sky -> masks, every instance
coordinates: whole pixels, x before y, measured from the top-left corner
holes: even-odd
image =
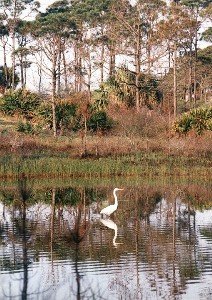
[[[44,9],[48,6],[57,1],[55,0],[39,0],[40,4],[41,4],[41,8]]]

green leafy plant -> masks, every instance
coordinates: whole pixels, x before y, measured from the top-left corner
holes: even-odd
[[[104,90],[107,91],[106,97],[115,99],[124,103],[129,107],[135,106],[136,90],[138,90],[142,101],[143,105],[151,109],[156,105],[161,102],[162,98],[162,94],[158,87],[159,84],[158,79],[152,76],[144,73],[139,73],[138,84],[136,88],[136,73],[123,66],[122,67],[118,69],[115,75],[110,77],[104,84]]]
[[[17,131],[20,132],[28,134],[35,134],[37,131],[37,127],[33,125],[29,122],[23,123],[25,122],[19,122],[17,127]]]
[[[56,106],[55,108],[56,112],[56,125],[58,130],[65,129],[73,130],[74,129],[77,122],[77,118],[76,114],[77,110],[77,105],[73,103],[71,103],[64,101],[60,101]],[[51,129],[52,125],[52,111],[51,106],[48,102],[48,104],[44,103],[45,104],[42,104],[39,110],[39,114],[49,126]]]
[[[113,123],[112,119],[108,117],[107,113],[104,111],[96,111],[98,112],[94,112],[89,119],[87,124],[90,131],[95,132],[100,131],[105,132],[109,130],[113,127]]]
[[[180,133],[187,134],[190,130],[194,130],[198,135],[201,135],[204,131],[208,130],[212,130],[212,107],[204,107],[202,108],[194,109],[192,110],[188,113],[184,113],[179,120],[174,123],[174,130],[176,133]]]
[[[103,83],[100,88],[100,89],[95,90],[92,95],[93,101],[93,107],[96,111],[106,109],[108,105],[109,101],[108,97],[108,93],[107,89]]]
[[[33,93],[24,89],[20,89],[15,91],[10,91],[3,96],[1,101],[0,110],[6,114],[11,116],[16,115],[24,117],[28,121],[34,118],[37,114],[37,110],[41,102],[40,97],[35,93]]]

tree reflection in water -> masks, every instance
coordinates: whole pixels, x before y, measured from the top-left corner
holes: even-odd
[[[92,298],[105,299],[109,297],[129,299],[139,299],[153,296],[173,298],[185,293],[188,285],[188,280],[200,280],[205,264],[207,269],[212,256],[201,252],[200,241],[200,233],[205,235],[205,241],[210,239],[207,228],[199,232],[196,225],[199,206],[204,205],[199,199],[205,197],[202,192],[198,198],[198,192],[192,189],[193,192],[177,189],[144,187],[140,188],[128,188],[125,193],[124,198],[120,203],[118,211],[114,216],[114,220],[108,220],[108,224],[102,223],[110,229],[104,228],[96,217],[99,211],[99,199],[104,200],[110,195],[111,187],[98,189],[81,187],[64,189],[34,190],[23,176],[16,189],[5,189],[0,191],[0,196],[2,211],[0,249],[1,253],[9,247],[10,255],[1,255],[0,270],[6,272],[10,272],[12,289],[10,294],[9,287],[3,286],[4,298],[18,296],[24,300],[32,296],[53,297],[57,290],[60,295],[64,295],[63,300],[72,297],[77,299]],[[21,281],[20,290],[14,288],[17,278]],[[37,265],[45,259],[45,264],[42,268]],[[208,194],[206,193],[204,208],[207,204]],[[105,270],[111,274],[105,277]],[[119,247],[117,240],[121,242]],[[102,285],[98,285],[99,279]]]
[[[80,203],[76,209],[76,211],[73,229],[70,232],[70,236],[69,236],[71,245],[74,245],[75,257],[75,270],[77,287],[77,291],[76,296],[77,294],[77,300],[81,299],[81,296],[84,294],[81,290],[81,281],[82,275],[80,275],[80,272],[78,267],[79,257],[79,248],[80,244],[84,239],[86,235],[88,232],[90,224],[89,223],[89,210],[86,209],[86,200],[85,189],[83,192],[83,202]],[[87,215],[88,213],[88,217],[87,219]]]
[[[21,229],[22,233],[22,237],[23,257],[23,268],[24,272],[23,277],[23,286],[21,298],[23,300],[27,299],[28,278],[28,267],[29,261],[28,263],[27,246],[27,237],[26,218],[26,203],[28,199],[29,199],[31,195],[31,191],[27,189],[26,180],[26,178],[23,178],[23,180],[19,181],[19,184],[20,198],[22,202],[21,214],[22,214],[22,227]]]
[[[27,207],[28,203],[33,196],[31,186],[28,186],[26,176],[25,178],[24,174],[18,179],[17,189],[16,193],[9,199],[15,204],[9,207],[10,214],[11,218],[10,223],[12,224],[8,224],[8,220],[6,220],[6,215],[7,205],[5,202],[3,205],[3,209],[2,213],[3,219],[3,223],[1,224],[1,228],[2,236],[4,235],[6,238],[5,244],[11,245],[10,250],[12,253],[8,256],[12,257],[12,261],[7,261],[2,264],[4,270],[10,270],[11,276],[12,281],[20,281],[20,287],[14,291],[10,289],[8,295],[8,291],[3,291],[4,299],[8,298],[10,299],[15,297],[19,298],[23,300],[27,299],[32,296],[38,296],[39,294],[43,294],[44,291],[29,291],[28,285],[29,279],[29,267],[31,263],[31,258],[28,254],[28,250],[32,247],[33,236],[36,229],[36,223],[31,223],[27,216]],[[23,276],[17,279],[11,270],[20,270]],[[7,195],[3,193],[3,194],[7,200]]]

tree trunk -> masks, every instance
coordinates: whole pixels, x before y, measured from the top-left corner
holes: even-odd
[[[74,91],[77,92],[78,92],[78,53],[77,42],[75,42],[74,47]]]
[[[176,64],[177,54],[177,50],[176,43],[174,44],[173,61],[173,100],[174,114],[174,118],[176,118],[177,112],[177,85],[176,68]]]
[[[56,73],[58,73],[57,78],[57,95],[60,96],[61,92],[61,59],[62,53],[61,42],[61,38],[58,43],[59,43],[58,55],[57,68],[58,72]]]
[[[91,80],[92,72],[91,59],[90,52],[89,54],[88,69],[88,81],[87,85],[88,89],[88,101],[90,104],[91,100]]]
[[[39,78],[38,85],[38,89],[39,93],[41,93],[41,89],[42,79],[42,66],[41,68],[42,64],[42,51],[39,53],[41,53],[40,58],[40,65],[38,67],[38,74]]]
[[[25,63],[24,68],[24,87],[26,87],[27,77],[27,71],[26,62],[27,60],[25,55],[24,58],[24,65]]]
[[[200,87],[200,101],[202,104],[203,98],[203,81],[201,78]]]
[[[65,89],[66,93],[68,90],[68,84],[67,71],[67,67],[65,55],[65,49],[63,49],[62,52],[62,56],[64,71],[64,75]]]
[[[74,49],[75,53],[75,92],[80,92],[82,89],[82,60],[80,51],[78,43],[76,41],[75,46],[75,51]]]
[[[104,45],[102,42],[101,49],[101,58],[100,73],[100,79],[101,85],[104,81],[104,54],[105,50]]]
[[[56,106],[55,102],[56,90],[56,82],[57,78],[56,71],[56,65],[57,57],[55,49],[55,44],[53,47],[53,53],[52,70],[52,100],[52,118],[53,134],[55,138],[57,134],[56,121]]]
[[[198,8],[197,6],[196,17],[195,15],[196,20],[195,37],[194,49],[195,55],[193,71],[194,83],[194,89],[193,93],[194,103],[194,107],[196,107],[197,93],[197,88],[196,71],[197,57],[198,37],[198,15],[199,13]]]
[[[111,40],[111,42],[109,48],[109,54],[110,58],[109,63],[109,76],[113,76],[115,73],[115,58],[116,60],[115,55],[115,42]]]
[[[15,87],[15,28],[13,28],[12,31],[12,88],[14,91]]]
[[[6,44],[7,43],[3,42],[3,52],[4,66],[4,71],[6,84],[6,88],[8,88],[8,72],[7,65],[7,61],[6,56],[7,58],[6,53]]]
[[[83,156],[85,156],[86,158],[87,154],[87,117],[85,114],[84,119],[84,128],[83,143]]]
[[[193,67],[193,83],[194,81],[193,90],[194,88],[193,93],[194,107],[196,107],[197,93],[197,84],[196,75],[196,71],[197,55],[197,39],[195,42],[195,57]]]
[[[21,84],[22,90],[24,87],[24,77],[23,62],[23,56],[21,52],[20,54],[20,68],[21,80]]]
[[[140,25],[138,24],[136,41],[135,48],[135,62],[136,82],[135,81],[136,87],[136,110],[139,111],[140,109],[140,99],[139,82],[139,78],[141,70],[140,58],[141,54],[141,38]]]
[[[57,134],[56,121],[56,110],[55,99],[55,95],[52,90],[52,120],[53,124],[52,122],[53,130],[53,135],[55,138]]]
[[[171,65],[171,52],[170,45],[168,45],[168,67],[170,71]]]
[[[191,41],[191,45],[189,53],[189,102],[191,106],[192,100],[192,70],[193,66],[192,55],[192,43]]]
[[[148,73],[150,76],[151,72],[152,65],[151,58],[151,50],[149,45],[147,51],[147,55],[148,59],[147,57],[148,63]]]
[[[151,41],[151,36],[152,36],[150,32],[148,32],[147,35],[147,41],[148,39],[147,46],[147,50],[146,48],[147,52],[147,56],[148,72],[149,76],[151,73],[152,66],[153,64],[152,65],[151,55],[151,51],[152,49],[150,39]]]
[[[79,76],[78,74],[79,79],[78,86],[78,91],[81,92],[82,90],[82,83],[83,79],[82,70],[82,61],[81,52],[78,60],[78,72]]]

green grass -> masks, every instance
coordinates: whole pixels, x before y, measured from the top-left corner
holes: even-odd
[[[17,178],[24,175],[29,178],[54,178],[59,177],[86,178],[90,178],[94,177],[99,178],[117,176],[126,176],[124,177],[135,176],[139,177],[142,176],[148,177],[161,176],[188,176],[209,177],[211,174],[211,162],[209,158],[199,158],[167,155],[162,153],[140,153],[134,154],[113,157],[94,159],[75,159],[61,156],[57,157],[37,157],[5,156],[0,159],[0,178]]]

